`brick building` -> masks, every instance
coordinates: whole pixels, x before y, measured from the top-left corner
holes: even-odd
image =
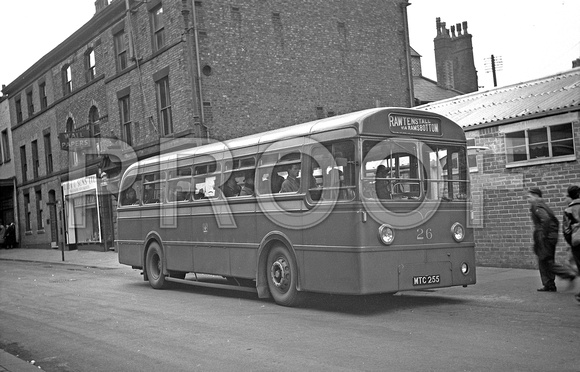
[[[530,218],[529,205],[525,197],[530,187],[540,187],[544,193],[544,199],[561,221],[566,202],[566,189],[572,184],[580,185],[580,80],[580,66],[567,71],[526,82],[456,97],[417,107],[447,116],[462,126],[471,145],[482,150],[471,155],[470,164],[474,210],[476,256],[478,264],[486,266],[531,268],[536,267],[536,258],[532,250],[532,224]],[[557,251],[557,260],[567,259],[567,246],[561,235]]]
[[[159,153],[162,143],[181,138],[226,139],[342,113],[378,106],[412,106],[413,96],[405,2],[377,0],[346,1],[340,0],[292,3],[279,0],[220,1],[168,0],[135,1],[131,0],[96,0],[96,14],[83,26],[2,90],[8,98],[13,141],[20,237],[23,246],[41,248],[66,245],[67,249],[109,249],[115,237],[114,214],[116,199],[109,192],[123,164]],[[106,182],[100,177],[107,173]]]

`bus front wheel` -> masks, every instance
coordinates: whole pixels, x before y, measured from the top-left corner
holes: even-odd
[[[156,289],[161,289],[166,288],[167,284],[165,277],[163,273],[163,259],[161,247],[155,242],[151,243],[147,252],[146,259],[146,265],[147,275],[149,282],[151,286]]]
[[[297,265],[292,255],[286,247],[281,245],[276,245],[269,251],[267,262],[267,275],[268,285],[270,293],[277,304],[285,306],[293,306],[298,303],[297,276]]]

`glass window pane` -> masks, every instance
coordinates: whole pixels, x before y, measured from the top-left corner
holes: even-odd
[[[552,156],[557,157],[555,156],[560,156],[573,155],[574,153],[574,144],[572,139],[568,140],[558,141],[552,143]]]
[[[528,131],[529,143],[532,144],[544,142],[547,142],[548,138],[547,137],[547,132],[546,128],[540,128],[538,129],[530,130]]]
[[[550,128],[551,134],[551,140],[553,141],[567,139],[573,139],[572,126],[569,122],[568,124],[565,124],[554,126]]]
[[[542,144],[530,145],[530,159],[532,159],[544,157],[548,157],[549,155],[548,143],[543,143]]]
[[[512,147],[521,146],[526,144],[525,139],[525,133],[526,132],[522,131],[521,132],[507,133],[506,136],[506,144],[508,148]]]

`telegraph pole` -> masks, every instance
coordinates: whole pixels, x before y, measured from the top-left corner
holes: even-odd
[[[497,80],[496,71],[501,71],[501,70],[503,66],[503,62],[501,56],[495,56],[492,54],[490,58],[485,58],[486,73],[492,71],[494,87],[497,87]]]

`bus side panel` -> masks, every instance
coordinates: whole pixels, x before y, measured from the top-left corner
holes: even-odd
[[[170,243],[164,244],[166,261],[167,269],[175,271],[189,272],[193,271],[194,267],[193,260],[193,251],[190,243]]]
[[[119,263],[137,267],[143,267],[142,257],[143,243],[143,238],[141,233],[140,210],[124,210],[119,212],[118,223],[119,226],[117,238],[117,247]]]
[[[302,290],[319,292],[340,293],[358,293],[361,285],[360,278],[360,249],[359,234],[362,224],[360,215],[355,211],[351,205],[336,205],[332,211],[317,226],[303,230],[305,245],[300,248],[303,253],[304,261],[299,264],[303,275]],[[319,241],[321,244],[312,244]]]
[[[256,278],[257,249],[235,247],[230,249],[230,263],[231,267],[230,270],[231,275],[235,277],[246,278]]]
[[[142,252],[143,248],[142,244],[138,244],[126,242],[122,242],[118,241],[117,244],[118,257],[119,263],[136,267],[142,268],[143,266],[142,258],[143,256]]]
[[[301,265],[303,276],[302,286],[301,289],[306,291],[345,294],[356,294],[360,293],[360,256],[357,252],[349,251],[340,252],[337,250],[331,251],[324,249],[313,250],[311,247],[309,250],[302,250],[303,261]]]

